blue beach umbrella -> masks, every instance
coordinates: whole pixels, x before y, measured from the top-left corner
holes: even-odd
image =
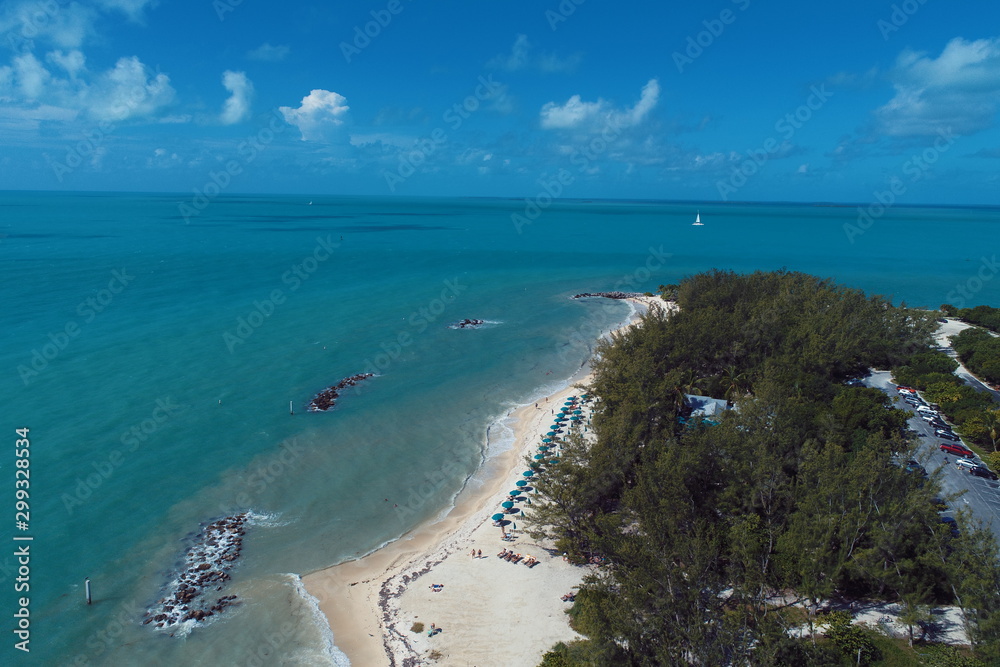
[[[514,503],[510,501],[505,501],[500,505],[506,509],[510,509],[514,507]]]
[[[550,449],[550,447],[546,445],[539,445],[538,448],[539,450],[544,452]]]
[[[550,464],[554,464],[559,463],[559,459],[558,458],[554,458],[549,461]]]
[[[516,489],[509,492],[508,495],[515,496],[515,497],[521,494],[523,492],[519,489]]]
[[[555,431],[551,431],[546,434],[549,436],[555,436],[556,434],[556,432]]]
[[[535,473],[533,470],[529,470],[522,473],[522,476],[528,478],[532,477]]]
[[[542,454],[538,454],[533,457],[533,458],[538,461],[543,461],[545,458],[546,457]]]
[[[501,513],[497,513],[492,516],[492,520],[497,521],[501,520],[504,518],[504,514]]]
[[[523,487],[528,485],[528,482],[525,480],[519,480],[515,482],[515,485],[519,487]]]
[[[544,443],[548,443],[552,442],[552,439],[550,438],[545,438],[541,441]]]
[[[573,414],[578,415],[582,414],[582,410],[577,410],[573,411]]]

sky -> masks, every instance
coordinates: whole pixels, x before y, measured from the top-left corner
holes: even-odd
[[[209,198],[237,193],[330,195],[558,197],[722,201],[800,201],[996,205],[1000,191],[1000,5],[994,0],[807,3],[787,0],[723,0],[687,2],[381,0],[341,3],[251,0],[1,0],[0,5],[0,189],[169,192]]]

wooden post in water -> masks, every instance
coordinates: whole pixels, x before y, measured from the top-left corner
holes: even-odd
[[[87,604],[90,605],[92,604],[92,599],[91,592],[90,581],[89,577],[85,579],[85,592]]]
[[[289,407],[290,415],[294,415],[293,406],[293,402],[291,401],[289,401]]]

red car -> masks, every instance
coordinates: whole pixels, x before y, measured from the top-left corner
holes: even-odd
[[[973,457],[974,453],[967,448],[961,445],[949,443],[944,443],[940,445],[941,452],[942,451],[964,457]]]

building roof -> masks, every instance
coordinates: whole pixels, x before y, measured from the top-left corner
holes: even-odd
[[[724,411],[728,409],[728,402],[724,399],[718,399],[709,397],[685,394],[685,399],[686,403],[692,410],[691,417],[701,417],[710,418],[718,416]]]

